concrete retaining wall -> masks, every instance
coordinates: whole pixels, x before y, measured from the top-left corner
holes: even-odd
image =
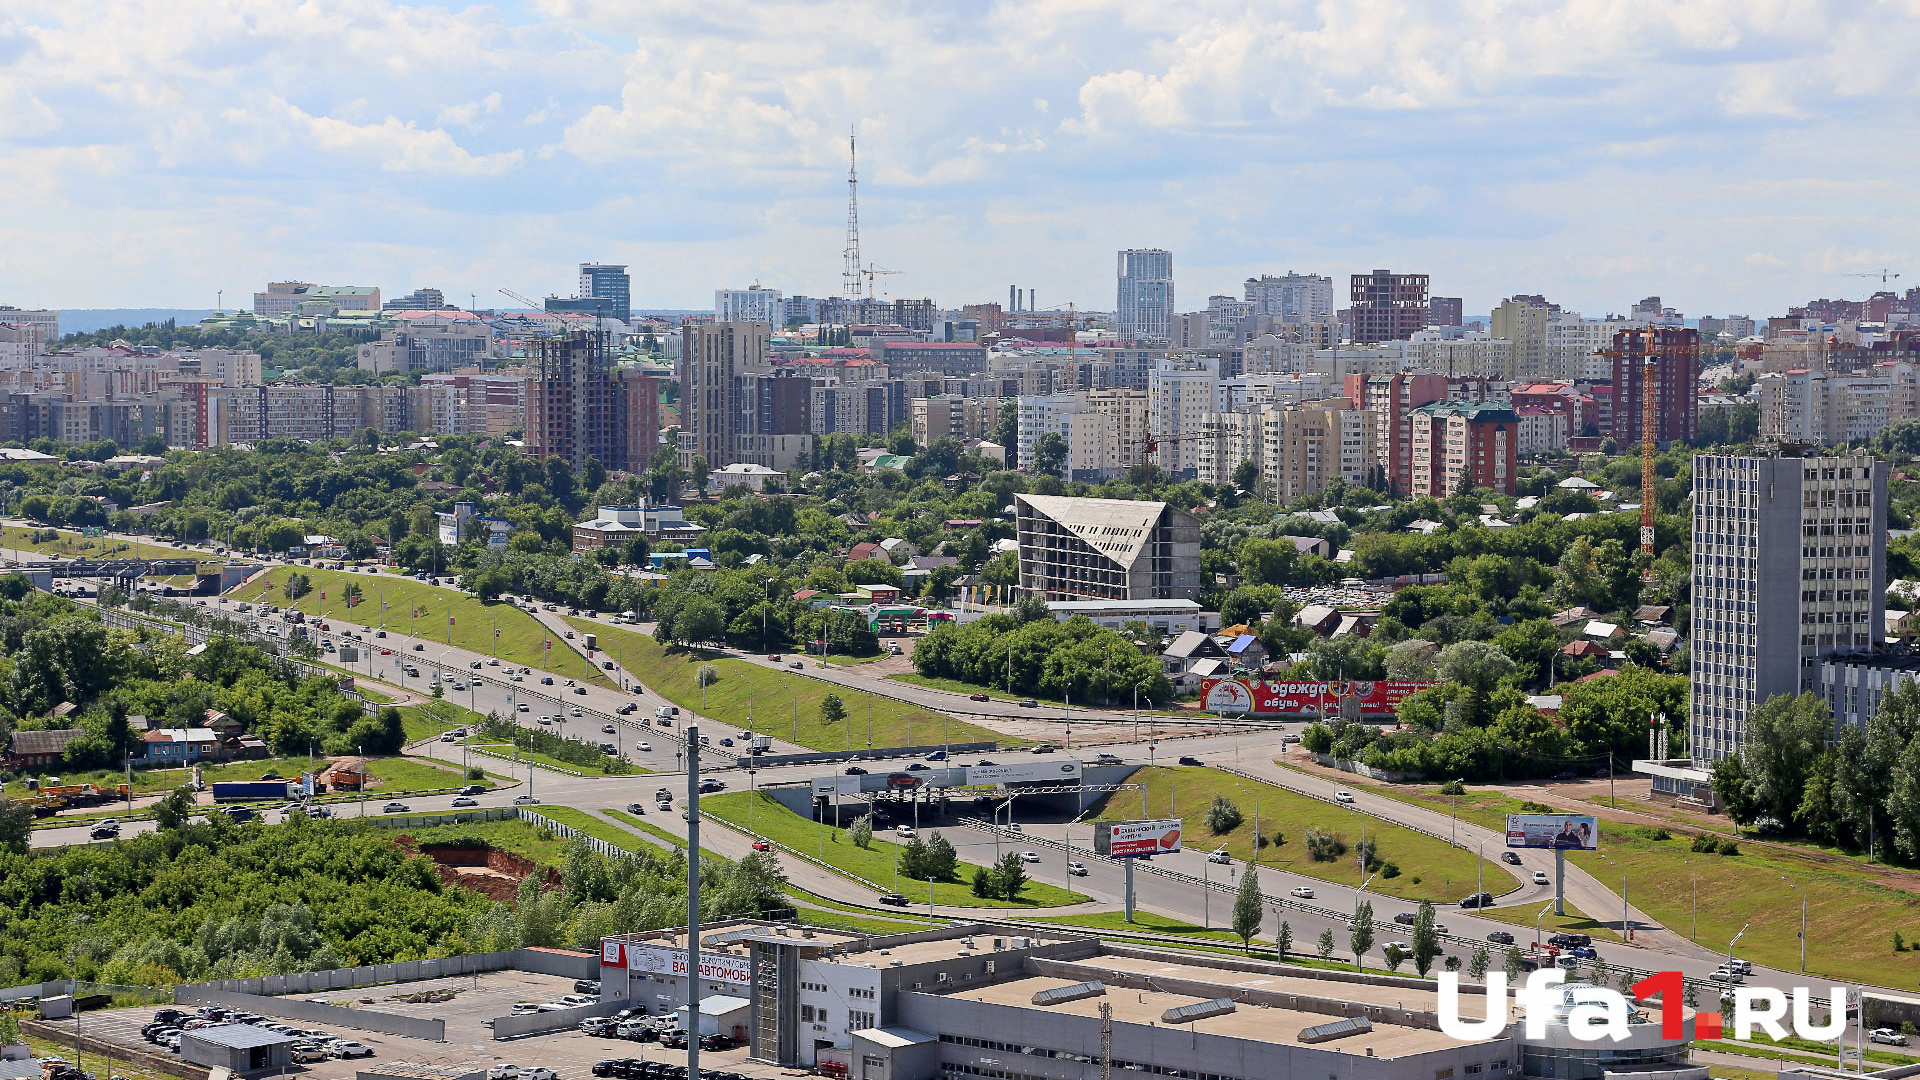
[[[598,979],[600,975],[600,958],[595,954],[551,949],[523,948],[511,952],[511,965],[513,969],[577,979]]]
[[[434,1041],[444,1041],[445,1025],[443,1020],[406,1016],[367,1009],[348,1008],[287,997],[274,997],[183,986],[176,989],[176,1002],[182,1004],[208,1004],[229,1006],[266,1015],[309,1021],[330,1027],[342,1027]]]
[[[573,1028],[586,1018],[598,1015],[607,1015],[616,1010],[611,1005],[595,1004],[560,1011],[528,1013],[518,1016],[504,1016],[494,1019],[493,1038],[497,1041]]]
[[[516,968],[518,954],[527,950],[509,950],[489,953],[252,978],[223,980],[183,985],[175,988],[175,1000],[180,1001],[180,991],[206,991],[268,996],[342,990],[374,985],[474,974]]]

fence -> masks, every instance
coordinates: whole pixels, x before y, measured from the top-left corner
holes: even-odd
[[[608,858],[632,858],[633,853],[577,829],[554,820],[526,807],[518,807],[517,811],[520,819],[546,828],[565,838],[583,840],[596,852]]]
[[[496,952],[249,978],[221,980],[184,984],[175,987],[176,1000],[183,993],[227,993],[260,996],[313,993],[352,989],[374,985],[477,974],[514,968],[517,949]]]
[[[407,1016],[362,1008],[350,1008],[294,998],[273,997],[183,985],[175,990],[175,1002],[181,1004],[222,1005],[263,1014],[308,1021],[333,1027],[341,1027],[440,1042],[446,1041],[444,1020]]]
[[[168,988],[96,983],[83,980],[54,980],[0,989],[0,1002],[28,1001],[67,995],[82,997],[104,994],[113,997],[118,1002],[162,1003],[172,999]]]
[[[560,1010],[495,1017],[492,1030],[493,1039],[497,1041],[573,1028],[588,1017],[603,1014],[603,1006],[595,1004]]]

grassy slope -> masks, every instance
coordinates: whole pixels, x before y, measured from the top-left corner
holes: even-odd
[[[748,728],[750,711],[760,730],[811,748],[827,750],[862,749],[868,744],[868,714],[871,705],[873,746],[989,741],[1008,746],[1024,742],[941,714],[875,695],[726,658],[705,658],[701,653],[664,647],[646,635],[579,620],[568,620],[579,628],[597,633],[600,645],[651,689],[686,709],[739,728]],[[838,695],[847,710],[847,720],[827,726],[819,721],[819,703],[829,692]],[[712,663],[719,678],[705,689],[704,701],[697,674],[702,663]],[[797,694],[798,736],[793,730]]]
[[[498,849],[520,855],[546,866],[556,866],[562,858],[567,841],[550,830],[517,820],[442,825],[408,831],[407,835],[422,843],[455,838],[478,837]]]
[[[484,655],[496,652],[492,632],[496,622],[500,631],[497,654],[504,662],[541,669],[604,686],[613,685],[562,642],[549,651],[542,648],[550,634],[534,617],[510,605],[484,602],[475,597],[390,574],[375,575],[297,568],[312,581],[313,589],[298,601],[289,604],[281,587],[295,570],[279,566],[266,575],[229,593],[237,600],[272,603],[299,610],[310,616],[333,616],[405,633],[411,623],[427,641],[448,641],[447,617],[454,617],[449,644]],[[344,586],[350,582],[360,587],[366,600],[349,611],[343,597]],[[409,616],[416,607],[421,613],[416,621]],[[379,605],[384,601],[389,606],[383,617]],[[376,656],[376,665],[389,659]]]
[[[739,792],[705,797],[700,804],[710,815],[745,828],[749,823],[748,800],[759,799],[751,817],[753,831],[796,850],[819,857],[823,850],[826,863],[890,889],[895,879],[895,858],[900,846],[875,835],[871,848],[861,849],[846,840],[839,829],[798,816],[767,794]],[[961,863],[961,882],[936,883],[932,892],[937,905],[976,907],[1053,907],[1086,902],[1086,897],[1043,883],[1029,882],[1016,903],[974,897],[966,880],[971,878],[971,864]],[[923,900],[927,893],[926,882],[901,876],[898,885],[905,896]],[[827,833],[823,847],[821,833]]]
[[[16,549],[65,558],[103,558],[126,557],[151,558],[191,558],[213,561],[212,557],[196,552],[165,546],[105,537],[87,538],[76,532],[62,531],[56,540],[43,543],[28,542],[27,535],[37,530],[8,526],[0,530],[0,548]]]
[[[602,840],[628,852],[657,851],[657,847],[640,840],[631,834],[591,815],[587,811],[573,807],[543,805],[533,808],[534,812],[580,831],[596,839]]]
[[[1399,877],[1376,876],[1370,890],[1409,901],[1427,899],[1449,906],[1472,889],[1480,862],[1475,855],[1413,831],[1361,817],[1351,811],[1276,787],[1207,768],[1159,766],[1135,771],[1129,782],[1146,784],[1144,808],[1139,792],[1116,793],[1100,809],[1099,820],[1137,820],[1145,813],[1151,817],[1170,816],[1182,819],[1187,846],[1211,849],[1223,846],[1239,859],[1250,858],[1257,799],[1261,831],[1271,840],[1276,831],[1285,833],[1285,844],[1263,848],[1260,865],[1352,886],[1360,885],[1357,860],[1351,853],[1332,862],[1315,862],[1308,856],[1305,835],[1310,825],[1343,837],[1351,849],[1364,825],[1381,859],[1395,863],[1401,871]],[[1217,837],[1203,823],[1204,814],[1217,793],[1236,804],[1244,819],[1236,829]],[[1501,883],[1511,880],[1491,860],[1485,864],[1486,881]],[[1177,809],[1168,813],[1177,795]]]

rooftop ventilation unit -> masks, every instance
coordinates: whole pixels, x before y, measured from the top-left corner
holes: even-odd
[[[1186,1005],[1167,1010],[1162,1014],[1162,1022],[1172,1024],[1193,1022],[1236,1011],[1236,1006],[1233,1000],[1226,998],[1218,998]]]
[[[1107,990],[1101,981],[1087,981],[1069,985],[1056,987],[1038,992],[1031,996],[1031,1004],[1038,1006],[1045,1006],[1097,996],[1104,996]]]
[[[1371,1033],[1373,1025],[1367,1017],[1354,1017],[1330,1023],[1308,1027],[1301,1030],[1298,1035],[1298,1040],[1303,1043],[1313,1044],[1330,1041],[1358,1034]]]

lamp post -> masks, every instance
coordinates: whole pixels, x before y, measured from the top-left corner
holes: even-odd
[[[1743,925],[1740,931],[1733,936],[1729,943],[1727,955],[1728,963],[1730,967],[1733,959],[1733,948],[1751,925],[1750,922]]]
[[[1540,938],[1542,933],[1541,925],[1544,915],[1554,907],[1553,903],[1549,901],[1536,915],[1536,935],[1533,945],[1535,952],[1539,947]]]
[[[1807,917],[1807,895],[1805,891],[1794,885],[1783,876],[1782,881],[1789,887],[1800,893],[1801,897],[1801,924],[1799,933],[1800,947],[1800,970],[1804,973],[1806,969]]]

